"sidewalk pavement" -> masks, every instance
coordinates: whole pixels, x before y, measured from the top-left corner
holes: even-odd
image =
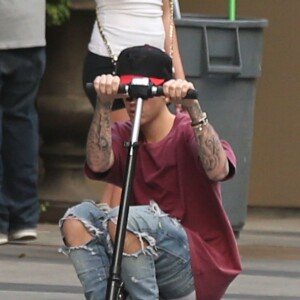
[[[249,209],[245,227],[241,232],[238,241],[243,264],[243,272],[231,285],[223,299],[228,300],[300,300],[300,210],[285,210]],[[0,246],[0,299],[11,300],[84,300],[82,289],[68,258],[57,252],[61,242],[60,234],[56,224],[39,224],[38,231],[38,239],[32,242],[12,243]]]

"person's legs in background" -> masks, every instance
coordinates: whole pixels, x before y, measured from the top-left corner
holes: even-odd
[[[10,240],[20,239],[32,239],[36,238],[36,228],[39,218],[39,204],[37,195],[38,159],[38,147],[39,143],[38,128],[38,118],[36,108],[36,99],[40,83],[45,67],[45,47],[34,48],[11,50],[4,50],[0,52],[1,66],[1,80],[2,84],[0,94],[1,118],[1,185],[0,205],[2,213],[0,216],[0,231],[5,238],[5,234]]]

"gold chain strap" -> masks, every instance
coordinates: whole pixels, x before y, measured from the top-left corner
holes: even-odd
[[[115,67],[116,67],[117,59],[118,59],[117,55],[114,55],[112,51],[112,49],[109,42],[108,41],[104,33],[104,30],[102,26],[101,25],[100,21],[98,17],[98,6],[96,9],[96,18],[97,24],[99,31],[100,34],[102,38],[109,55],[114,66]]]
[[[118,59],[117,55],[114,55],[110,44],[107,39],[104,33],[104,30],[102,26],[98,17],[98,12],[99,8],[97,6],[96,11],[96,20],[99,31],[109,55],[114,66],[115,67],[116,67],[117,59]],[[173,0],[170,0],[170,30],[169,34],[170,40],[170,52],[169,54],[172,58],[173,56],[173,45],[174,25],[174,5]]]
[[[172,59],[173,57],[173,50],[174,52],[173,45],[174,29],[174,4],[173,0],[170,0],[170,30],[169,34],[170,40],[170,52],[169,54]]]

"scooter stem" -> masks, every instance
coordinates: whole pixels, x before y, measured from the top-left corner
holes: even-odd
[[[143,98],[137,98],[136,103],[136,107],[131,136],[131,141],[126,143],[128,150],[127,163],[125,177],[122,191],[121,200],[116,231],[116,235],[115,240],[109,279],[108,280],[106,296],[106,300],[118,300],[122,299],[122,291],[121,268],[122,257],[123,251],[126,232],[127,223],[130,201],[132,193],[132,184],[134,176],[134,171],[135,165],[138,146],[138,142],[140,126],[143,104]]]

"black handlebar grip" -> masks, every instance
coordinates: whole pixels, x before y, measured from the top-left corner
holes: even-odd
[[[89,92],[94,91],[94,88],[93,83],[89,82],[88,83],[87,82],[85,86],[87,91]]]
[[[186,99],[198,99],[198,94],[197,90],[190,89],[189,91],[188,89],[187,95],[183,98]],[[162,86],[156,86],[156,90],[157,89],[155,93],[153,93],[157,96],[162,96],[164,95],[163,88]]]
[[[129,86],[127,85],[120,84],[118,89],[118,93],[122,94],[126,94],[128,91]]]
[[[156,90],[153,94],[156,96],[164,96],[163,87],[164,86],[156,86]]]
[[[198,99],[198,94],[197,90],[191,89],[190,88],[187,92],[187,95],[183,98],[186,99]]]

